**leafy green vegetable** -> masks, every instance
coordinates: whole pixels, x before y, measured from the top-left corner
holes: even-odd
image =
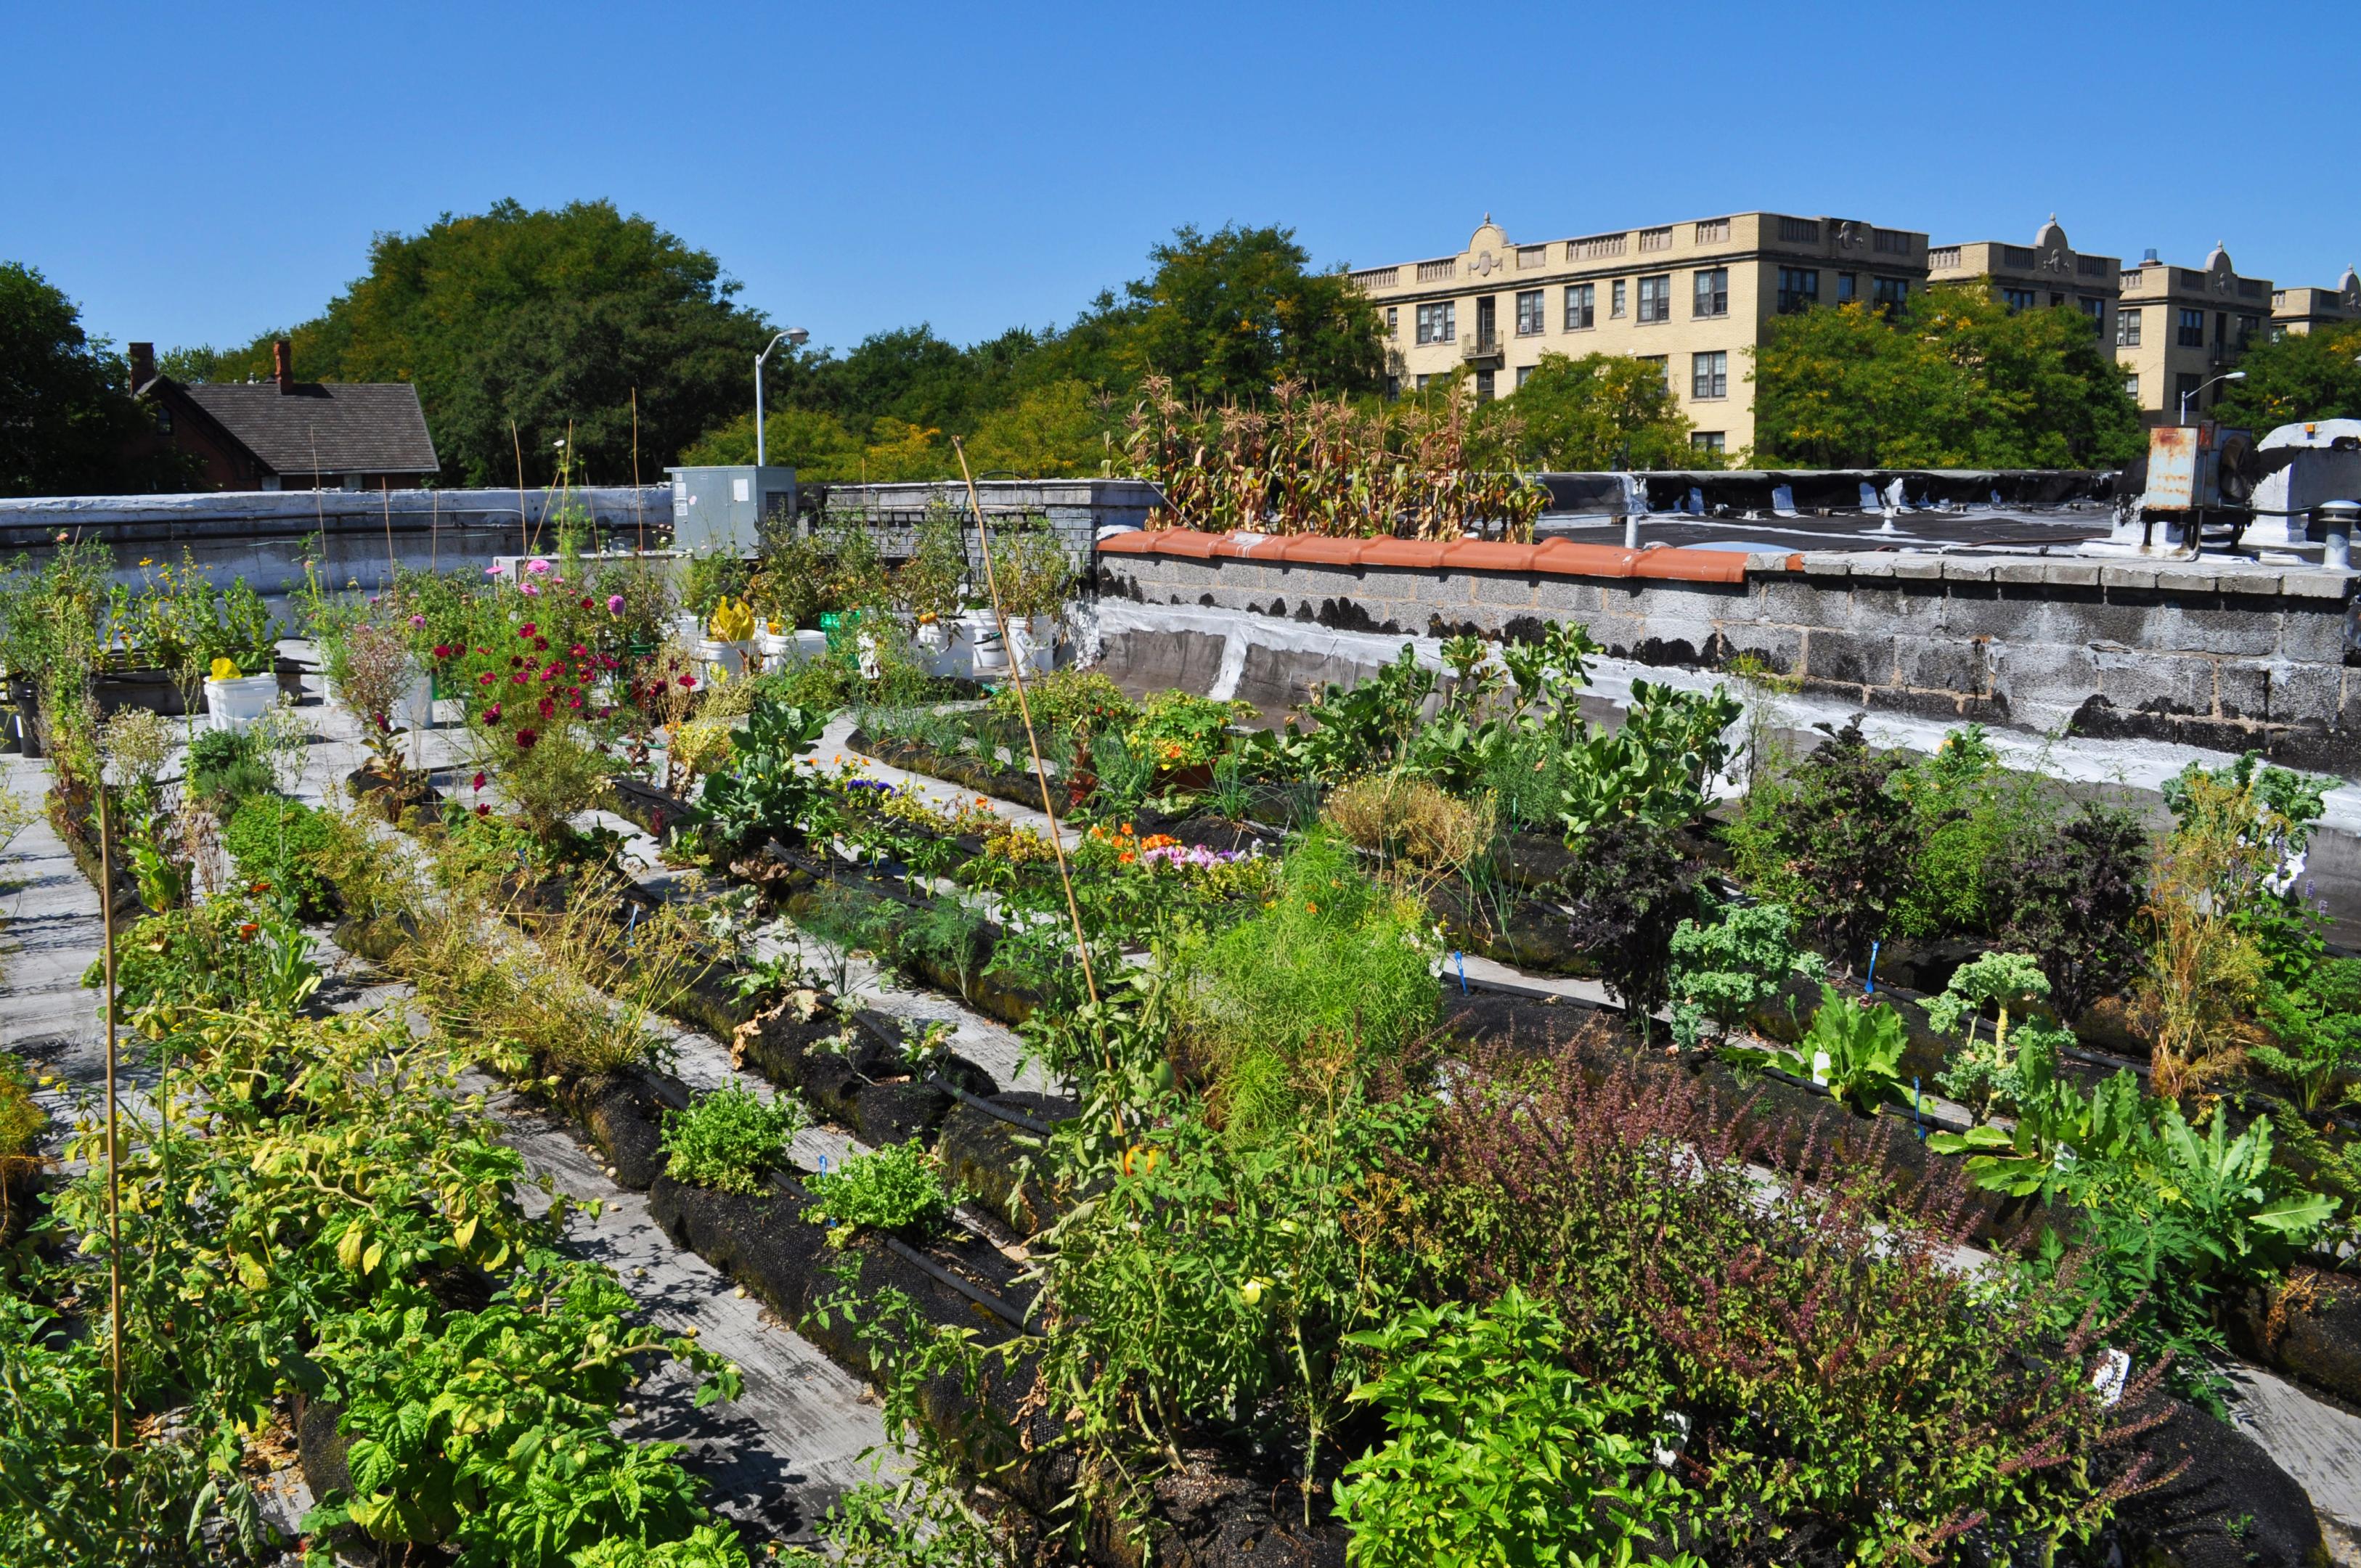
[[[785,1092],[766,1102],[741,1084],[733,1084],[696,1097],[686,1110],[668,1113],[659,1137],[669,1157],[666,1171],[677,1179],[715,1190],[748,1194],[760,1192],[766,1174],[786,1164],[788,1141],[809,1122],[799,1102]]]
[[[1797,1045],[1723,1048],[1724,1057],[1741,1065],[1774,1068],[1828,1088],[1837,1099],[1863,1113],[1902,1098],[1898,1069],[1908,1039],[1901,1015],[1891,1007],[1868,998],[1848,999],[1824,981],[1821,1004],[1815,1013],[1810,1029]]]
[[[805,1184],[816,1201],[812,1214],[828,1222],[840,1236],[862,1227],[900,1234],[920,1231],[941,1221],[952,1205],[934,1158],[914,1140],[848,1157],[835,1169],[808,1178]]]

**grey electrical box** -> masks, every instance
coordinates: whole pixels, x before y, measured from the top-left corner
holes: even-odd
[[[792,521],[796,508],[796,471],[793,467],[745,466],[668,466],[673,487],[673,548],[689,553],[724,552],[750,557],[757,554],[764,521]]]

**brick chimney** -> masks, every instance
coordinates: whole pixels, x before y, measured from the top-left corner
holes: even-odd
[[[135,342],[127,345],[131,389],[136,392],[156,378],[156,371],[153,343]]]
[[[294,380],[291,364],[291,346],[290,341],[281,339],[273,341],[274,376],[279,391],[284,395],[293,389]]]

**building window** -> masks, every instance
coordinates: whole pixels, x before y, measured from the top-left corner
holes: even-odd
[[[1520,366],[1515,370],[1515,386],[1521,389],[1527,382],[1536,367],[1532,366]]]
[[[2115,345],[2124,347],[2136,347],[2142,345],[2142,311],[2137,308],[2118,310]]]
[[[1539,335],[1545,332],[1544,307],[1544,294],[1541,289],[1519,291],[1515,300],[1515,330],[1519,336]]]
[[[1397,374],[1388,374],[1385,382],[1385,399],[1389,401],[1399,399],[1400,392],[1400,377]]]
[[[1694,317],[1700,318],[1726,316],[1729,312],[1729,274],[1726,269],[1699,269],[1694,275]]]
[[[1615,318],[1624,317],[1627,313],[1627,282],[1622,280],[1616,280],[1611,283],[1610,315]]]
[[[1819,273],[1817,269],[1781,267],[1778,271],[1777,310],[1781,313],[1791,313],[1809,309],[1818,303]]]
[[[1669,273],[1642,277],[1638,280],[1638,297],[1637,320],[1642,323],[1668,322],[1670,318],[1671,278]]]
[[[159,434],[170,436],[173,431],[173,416],[169,405],[159,400],[155,411],[155,428]]]
[[[1872,302],[1875,308],[1883,313],[1893,313],[1906,303],[1910,283],[1905,279],[1878,276],[1872,278]]]
[[[1728,355],[1726,351],[1692,354],[1692,399],[1697,400],[1720,399],[1727,396]]]
[[[2260,317],[2253,315],[2241,315],[2238,319],[2236,344],[2239,348],[2244,349],[2260,329]]]
[[[1669,356],[1637,356],[1642,363],[1654,367],[1659,374],[1663,376],[1668,390],[1672,389],[1669,365]]]
[[[1857,297],[1857,274],[1850,272],[1839,272],[1837,276],[1836,291],[1836,302],[1840,304],[1853,302]]]
[[[1477,371],[1475,380],[1477,403],[1488,403],[1496,398],[1496,372],[1488,368]]]
[[[2002,292],[2004,303],[2012,313],[2037,308],[2039,302],[2037,294],[2034,291],[2013,288],[2003,288]]]
[[[2199,390],[2202,384],[2202,377],[2194,373],[2180,373],[2175,377],[2176,417],[2180,413],[2182,406],[2191,400]]]
[[[1720,455],[1726,451],[1725,433],[1717,431],[1697,431],[1692,433],[1691,441],[1693,451]]]
[[[2105,317],[2105,302],[2103,298],[2089,296],[2078,296],[2078,306],[2091,321],[2094,330],[2103,340]]]
[[[1399,306],[1388,305],[1385,312],[1386,328],[1389,336],[1397,336],[1399,332]]]
[[[1435,378],[1433,374],[1422,373],[1416,376],[1415,383],[1417,391],[1425,392]]]
[[[2125,393],[2136,402],[2139,396],[2140,378],[2136,371],[2125,375],[2124,386]]]
[[[2202,348],[2204,345],[2205,314],[2202,310],[2183,309],[2179,312],[2178,342],[2180,346]]]
[[[1455,340],[1455,301],[1418,305],[1415,328],[1417,344],[1447,343]]]
[[[1906,231],[1894,231],[1872,228],[1872,248],[1876,253],[1906,256],[1911,252],[1911,236]]]
[[[1779,237],[1783,242],[1817,244],[1819,239],[1819,226],[1817,221],[1782,216],[1779,221]]]
[[[1587,330],[1595,326],[1596,313],[1596,284],[1585,284],[1565,286],[1564,294],[1565,329],[1568,331]]]

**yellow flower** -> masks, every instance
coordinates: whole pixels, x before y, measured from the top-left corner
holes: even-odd
[[[148,567],[153,564],[152,558],[142,557],[138,564],[142,567]]]
[[[225,657],[216,657],[210,664],[210,678],[215,681],[226,681],[240,678],[241,673],[234,662]]]

